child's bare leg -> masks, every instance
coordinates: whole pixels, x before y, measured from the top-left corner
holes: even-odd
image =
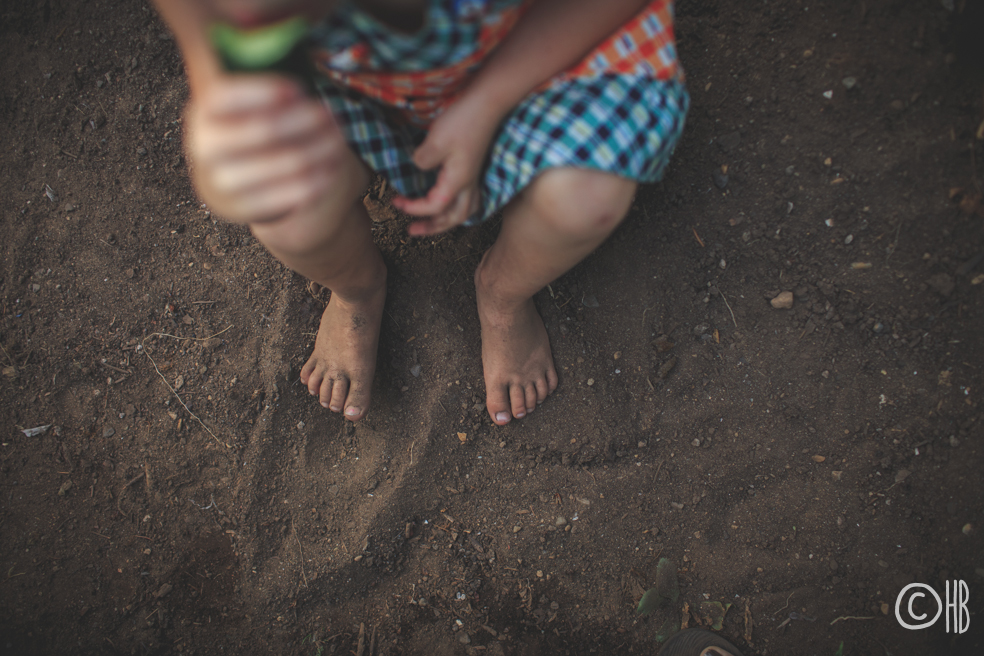
[[[506,210],[501,232],[493,247],[485,254],[475,273],[478,307],[482,330],[482,349],[488,412],[496,424],[505,425],[513,417],[522,418],[556,388],[558,381],[545,328],[533,304],[532,295],[571,268],[601,244],[621,221],[629,209],[636,187],[636,182],[610,174],[584,169],[562,168],[549,170],[539,176]]]
[[[369,181],[369,174],[354,154],[348,151],[339,166],[340,174],[332,177],[332,187],[319,205],[271,222],[250,224],[254,235],[279,259],[292,269],[331,290],[331,299],[322,317],[314,351],[301,371],[301,380],[323,405],[353,421],[361,419],[368,410],[385,295],[386,269],[380,253],[372,240],[370,220],[360,199]]]

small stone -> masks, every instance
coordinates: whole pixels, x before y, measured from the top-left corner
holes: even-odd
[[[971,535],[973,531],[973,527],[971,523],[966,523],[962,528],[962,533],[967,536]]]
[[[110,438],[114,436],[116,431],[113,427],[108,426],[104,428],[104,429],[102,434],[103,438]]]
[[[470,644],[471,640],[470,636],[467,632],[461,631],[458,636],[458,641],[462,644],[466,644],[464,645]]]
[[[831,571],[837,571],[838,567],[838,564],[836,560],[832,559],[828,561],[828,565]]]
[[[557,516],[554,521],[554,525],[558,527],[562,527],[566,525],[567,524],[567,520],[565,517],[561,516]]]
[[[905,469],[900,469],[896,474],[894,480],[896,484],[903,482],[912,472]]]
[[[883,560],[879,560],[877,564],[881,567],[885,569],[889,568],[889,564],[885,561]]]
[[[175,379],[174,388],[175,391],[179,391],[185,384],[185,380],[183,375],[180,375]]]
[[[713,182],[717,188],[721,190],[725,189],[729,181],[729,176],[719,170],[715,169],[712,173]]]
[[[845,88],[849,90],[854,88],[857,84],[857,79],[852,76],[848,76],[842,79],[842,83]]]
[[[692,442],[692,445],[695,447],[699,447],[701,444],[701,440],[698,438],[694,438]]]
[[[794,299],[792,291],[783,291],[771,300],[772,307],[776,309],[788,309],[792,308]]]
[[[850,234],[845,237],[844,242],[845,245],[849,245],[853,242],[854,238],[853,234]]]
[[[677,363],[677,357],[671,357],[664,363],[660,367],[657,372],[657,377],[661,380],[666,379],[672,371]]]
[[[416,378],[420,376],[421,372],[421,367],[419,364],[415,364],[409,370],[412,375]]]
[[[960,445],[960,441],[959,440],[956,436],[952,435],[948,438],[948,442],[950,446],[955,448],[956,447]]]
[[[73,486],[73,482],[70,480],[66,480],[60,487],[58,491],[58,496],[64,496],[71,490]]]
[[[644,448],[647,446],[647,442],[645,441],[640,441],[637,443],[637,447],[640,448]]]
[[[164,597],[170,593],[173,589],[173,586],[171,584],[165,583],[154,593],[154,596],[159,599]]]
[[[671,507],[677,510],[682,510],[686,506],[682,503],[674,502],[670,502]]]
[[[816,455],[812,456],[813,461],[817,463],[823,463],[826,459],[826,457],[821,455]]]
[[[297,428],[298,430],[302,430],[304,429],[306,425],[304,421],[299,421],[297,424]]]
[[[593,386],[594,382],[595,382],[593,378],[589,378],[587,381],[587,385],[589,386]]]
[[[831,473],[834,481],[840,481],[842,478],[844,472],[842,471],[832,471]]]
[[[542,570],[537,570],[536,574],[537,578],[543,578],[544,574]]]
[[[520,532],[522,529],[522,527],[518,525],[514,525],[512,531],[514,534]]]

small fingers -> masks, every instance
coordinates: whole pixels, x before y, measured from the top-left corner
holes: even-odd
[[[340,142],[331,138],[321,138],[310,144],[284,148],[264,157],[245,157],[227,162],[217,167],[213,175],[212,185],[215,190],[224,194],[233,194],[247,192],[275,181],[283,181],[303,174],[318,166],[327,166],[332,158],[340,153]]]
[[[282,111],[271,114],[252,115],[241,120],[231,121],[217,121],[200,130],[194,141],[194,155],[200,164],[217,164],[249,153],[277,147],[292,142],[309,142],[321,134],[326,134],[333,126],[328,113],[324,107],[313,101],[306,101],[293,104]]]
[[[431,236],[452,228],[465,222],[470,214],[470,208],[475,204],[472,200],[473,194],[468,191],[462,191],[454,200],[447,210],[426,220],[413,223],[408,228],[408,235],[413,236]]]

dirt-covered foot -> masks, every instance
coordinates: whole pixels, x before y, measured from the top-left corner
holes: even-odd
[[[482,334],[482,355],[487,397],[487,409],[495,424],[505,425],[513,418],[523,418],[556,389],[558,380],[545,327],[531,298],[519,303],[507,303],[495,298],[493,293],[481,284],[476,274],[477,301]]]
[[[361,299],[354,302],[345,301],[333,293],[322,317],[314,349],[310,358],[302,368],[300,376],[312,395],[317,395],[322,406],[336,412],[344,412],[345,419],[357,421],[364,417],[369,407],[371,389],[375,368],[380,328],[386,291],[384,274],[381,282]]]

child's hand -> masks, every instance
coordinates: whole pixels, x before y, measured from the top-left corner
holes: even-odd
[[[426,138],[413,154],[414,163],[423,170],[441,168],[437,181],[425,198],[411,199],[399,196],[393,199],[394,206],[408,214],[428,217],[410,225],[408,231],[411,236],[425,236],[434,235],[461,224],[478,209],[481,199],[477,182],[499,118],[474,111],[462,103],[455,103],[433,122]]]
[[[346,146],[342,135],[325,106],[305,95],[293,81],[274,75],[237,75],[220,77],[189,102],[186,117],[187,133],[186,144],[192,163],[192,175],[200,196],[214,212],[229,220],[247,223],[274,219],[314,202],[327,187],[332,170]]]

